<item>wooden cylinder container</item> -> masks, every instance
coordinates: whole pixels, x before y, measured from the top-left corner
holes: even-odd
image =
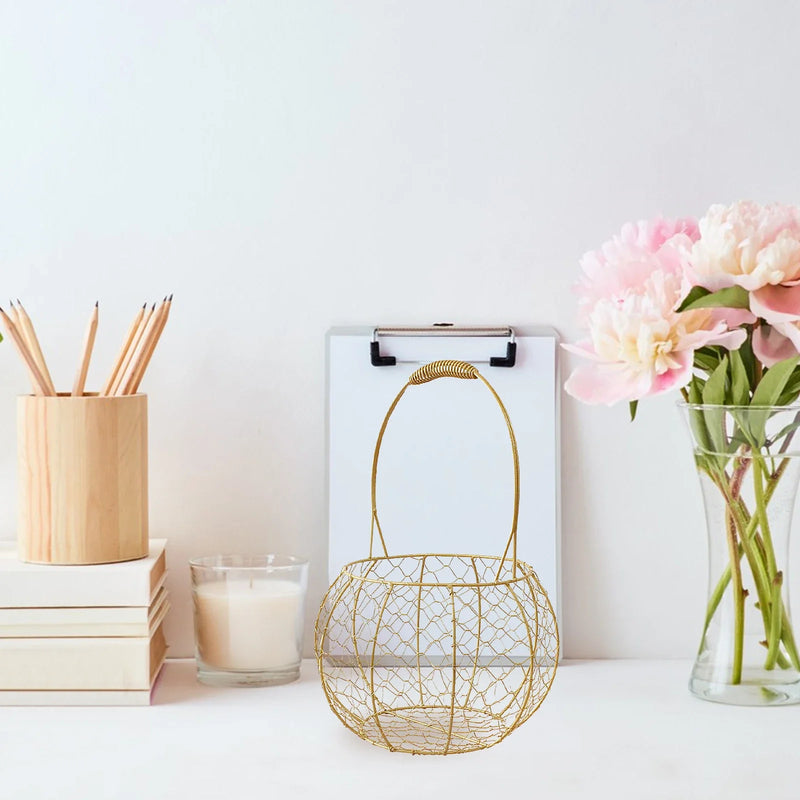
[[[60,395],[56,397],[24,396],[18,398],[19,555],[23,561],[53,564],[94,564],[124,561],[145,557],[148,553],[147,397],[143,394],[110,397]]]

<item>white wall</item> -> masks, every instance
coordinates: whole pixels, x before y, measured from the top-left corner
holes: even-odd
[[[800,6],[790,2],[511,2],[419,1],[293,2],[8,2],[0,3],[0,297],[20,295],[33,315],[59,384],[70,386],[87,315],[95,298],[101,301],[101,327],[89,386],[100,385],[137,304],[174,291],[173,315],[144,387],[151,396],[151,533],[170,538],[170,582],[175,604],[168,631],[175,655],[191,651],[186,559],[192,554],[240,550],[290,550],[313,558],[312,601],[324,590],[324,333],[331,324],[460,322],[549,324],[575,339],[573,283],[579,256],[633,217],[699,214],[712,202],[743,199],[799,201],[797,73]],[[635,427],[627,423],[627,408],[586,408],[566,398],[563,409],[563,586],[565,650],[568,656],[690,656],[696,646],[705,592],[705,537],[691,460],[671,398],[643,404]],[[0,537],[13,538],[15,526],[15,394],[27,390],[23,371],[8,343],[0,345]]]

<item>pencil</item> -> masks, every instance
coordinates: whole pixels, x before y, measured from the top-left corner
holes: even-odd
[[[72,396],[83,396],[90,361],[95,339],[98,323],[99,300],[94,306],[86,332],[83,348],[83,354],[72,390]]]
[[[137,344],[136,351],[128,364],[126,371],[118,385],[115,391],[115,395],[125,395],[130,394],[137,375],[151,345],[165,308],[166,303],[162,302],[158,309],[153,311],[148,320],[147,326]]]
[[[18,352],[27,366],[33,387],[34,394],[38,396],[45,396],[47,392],[45,385],[44,379],[36,364],[28,350],[26,345],[15,325],[5,312],[0,307],[0,313],[5,329],[12,340]]]
[[[122,347],[115,362],[113,370],[101,394],[107,397],[111,392],[114,382],[117,377],[135,337],[146,309],[147,304],[145,303],[135,317],[130,327]]]
[[[149,346],[140,367],[137,369],[131,389],[130,393],[133,394],[137,392],[141,382],[165,327],[171,307],[172,294],[163,302],[161,314],[157,327],[154,332],[152,342]]]
[[[109,395],[115,395],[119,394],[119,388],[126,374],[150,319],[155,311],[155,302],[150,310],[146,310],[139,322],[137,330],[126,354],[125,358],[109,391]]]
[[[42,376],[45,380],[45,386],[48,394],[54,396],[57,394],[35,331],[32,321],[18,298],[17,301],[17,307],[11,306],[16,316],[12,316],[12,318],[19,328],[21,334]]]

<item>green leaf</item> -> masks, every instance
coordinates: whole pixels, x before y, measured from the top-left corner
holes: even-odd
[[[749,293],[740,286],[732,286],[711,293],[701,287],[693,287],[679,306],[677,311],[685,311],[706,308],[749,308]]]
[[[689,408],[688,411],[690,425],[694,433],[700,451],[705,452],[712,450],[711,440],[705,423],[702,409],[694,408]],[[699,379],[695,376],[690,383],[688,388],[689,400],[690,405],[695,406],[703,404],[700,383]]]
[[[694,358],[694,366],[706,372],[711,373],[716,369],[721,359],[721,355],[711,348],[706,347],[695,351]]]
[[[747,337],[737,352],[739,353],[746,370],[751,390],[755,388],[756,380],[756,360],[752,348],[752,338],[749,332]]]
[[[772,446],[777,443],[782,441],[785,437],[793,431],[800,428],[800,421],[796,421],[787,425],[776,435],[770,440],[769,445]]]
[[[725,408],[717,407],[703,409],[702,414],[704,424],[707,430],[710,443],[709,449],[712,453],[721,454],[726,454],[728,450],[728,440],[725,428]],[[726,404],[726,393],[728,362],[728,358],[726,355],[708,379],[702,391],[702,401],[705,406],[722,406]],[[720,463],[724,466],[724,459]]]
[[[742,359],[738,351],[731,351],[730,356],[731,388],[731,398],[734,405],[748,405],[750,398],[750,384],[746,369]]]
[[[740,413],[740,409],[731,409],[730,412],[735,424],[731,440],[735,450],[740,445],[746,445],[754,451],[760,450],[764,445],[764,431],[770,412],[750,409],[745,409]]]
[[[800,359],[800,354],[779,362],[765,372],[754,392],[751,406],[767,406],[776,405]]]
[[[777,405],[780,398],[792,376],[796,366],[800,360],[800,356],[795,356],[779,362],[765,372],[762,377],[754,392],[751,407],[765,407]],[[766,426],[772,412],[766,409],[760,412],[751,410],[748,417],[749,431],[745,431],[746,435],[751,436],[753,449],[761,448],[765,441]]]
[[[678,312],[683,311],[694,302],[699,300],[711,294],[709,290],[701,286],[694,286],[683,300],[677,310]]]
[[[629,404],[630,420],[632,423],[635,419],[638,407],[638,400],[634,401],[630,401]]]
[[[751,438],[747,437],[740,424],[735,425],[735,433],[731,436],[729,446],[729,452],[732,453],[736,451],[742,445],[752,446]]]
[[[703,380],[696,375],[691,381],[688,388],[689,394],[689,402],[693,405],[698,405],[702,404],[702,390],[705,384]]]
[[[724,470],[729,458],[727,454],[726,439],[723,428],[725,411],[721,408],[708,408],[702,407],[703,402],[702,392],[705,383],[696,375],[689,384],[689,405],[701,407],[688,409],[690,425],[694,433],[697,444],[695,456],[698,467],[711,473],[720,473]],[[717,434],[712,436],[712,430]]]
[[[789,405],[796,401],[800,393],[800,369],[796,368],[786,385],[777,402],[776,405]]]
[[[726,355],[708,379],[702,391],[702,403],[708,405],[724,405],[726,400],[726,384],[728,363],[728,359]]]

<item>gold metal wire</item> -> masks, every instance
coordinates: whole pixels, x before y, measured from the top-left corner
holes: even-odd
[[[545,698],[554,678],[559,652],[559,636],[552,606],[532,567],[516,558],[520,486],[517,444],[510,418],[497,392],[472,364],[452,360],[432,362],[414,372],[391,404],[379,432],[374,454],[371,484],[372,510],[369,557],[346,565],[323,599],[316,622],[315,648],[322,685],[330,707],[344,725],[364,739],[389,750],[425,754],[448,754],[482,749],[498,743],[529,718]],[[376,507],[377,466],[381,446],[389,419],[407,389],[443,377],[481,380],[496,399],[508,427],[514,466],[514,503],[511,532],[501,556],[447,554],[389,555]],[[377,530],[383,556],[373,556],[374,535]]]
[[[438,360],[422,366],[413,373],[408,380],[408,384],[415,385],[426,383],[441,377],[450,377],[464,379],[474,379],[479,376],[479,372],[473,365],[466,362],[454,360]]]

